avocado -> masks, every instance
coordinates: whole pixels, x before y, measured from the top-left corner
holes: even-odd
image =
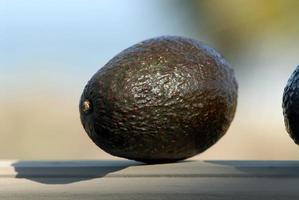
[[[285,122],[286,129],[290,136],[294,141],[295,143],[299,145],[299,66],[297,66],[297,67],[290,77],[284,90],[283,97],[282,107],[283,107],[284,122]]]
[[[221,55],[211,48],[196,40],[177,36],[164,36],[145,40],[126,49],[114,57],[91,78],[85,88],[81,97],[79,109],[82,123],[85,130],[94,143],[105,151],[115,156],[131,159],[148,163],[158,163],[173,162],[185,159],[201,153],[217,142],[226,132],[234,116],[237,103],[237,93],[238,87],[233,71]]]

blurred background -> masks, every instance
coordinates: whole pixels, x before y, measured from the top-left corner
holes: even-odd
[[[110,59],[122,50],[142,40],[162,35],[178,35],[195,38],[216,49],[227,59],[235,70],[239,85],[238,109],[234,120],[227,134],[215,145],[202,154],[198,155],[194,159],[277,159],[282,160],[299,159],[299,146],[296,146],[285,131],[281,106],[283,90],[288,78],[299,62],[299,0],[203,0],[197,1],[161,0],[111,0],[107,1],[85,0],[48,0],[44,1],[32,0],[0,0],[0,159],[117,159],[103,152],[93,144],[84,131],[79,120],[78,103],[83,88],[92,75]]]

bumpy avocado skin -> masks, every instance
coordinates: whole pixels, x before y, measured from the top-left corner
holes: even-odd
[[[80,106],[81,122],[92,141],[105,151],[113,155],[148,163],[155,163],[172,162],[188,158],[204,151],[217,142],[226,132],[234,116],[237,103],[237,92],[238,88],[233,71],[223,57],[214,50],[196,40],[174,36],[163,36],[141,42],[123,51],[113,58],[93,76],[86,86],[81,97]],[[87,99],[91,104],[91,109],[87,112],[83,112],[83,104]]]
[[[282,108],[283,106],[283,111],[285,124],[287,131],[292,139],[293,139],[295,143],[299,145],[299,66],[297,66],[297,67],[289,79],[287,84],[284,90]]]

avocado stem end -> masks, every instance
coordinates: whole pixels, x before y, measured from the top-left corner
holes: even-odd
[[[82,104],[82,111],[85,113],[87,113],[91,111],[92,107],[91,102],[88,100],[84,100]]]

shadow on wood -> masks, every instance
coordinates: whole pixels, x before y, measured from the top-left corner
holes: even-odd
[[[116,172],[131,166],[135,166],[140,164],[138,162],[123,160],[125,161],[113,161],[104,160],[100,161],[88,161],[84,162],[72,161],[65,161],[61,162],[57,161],[53,162],[49,161],[19,161],[12,164],[16,172],[16,178],[23,178],[31,180],[37,182],[45,184],[67,184],[96,178],[100,178],[105,176],[110,173]]]

